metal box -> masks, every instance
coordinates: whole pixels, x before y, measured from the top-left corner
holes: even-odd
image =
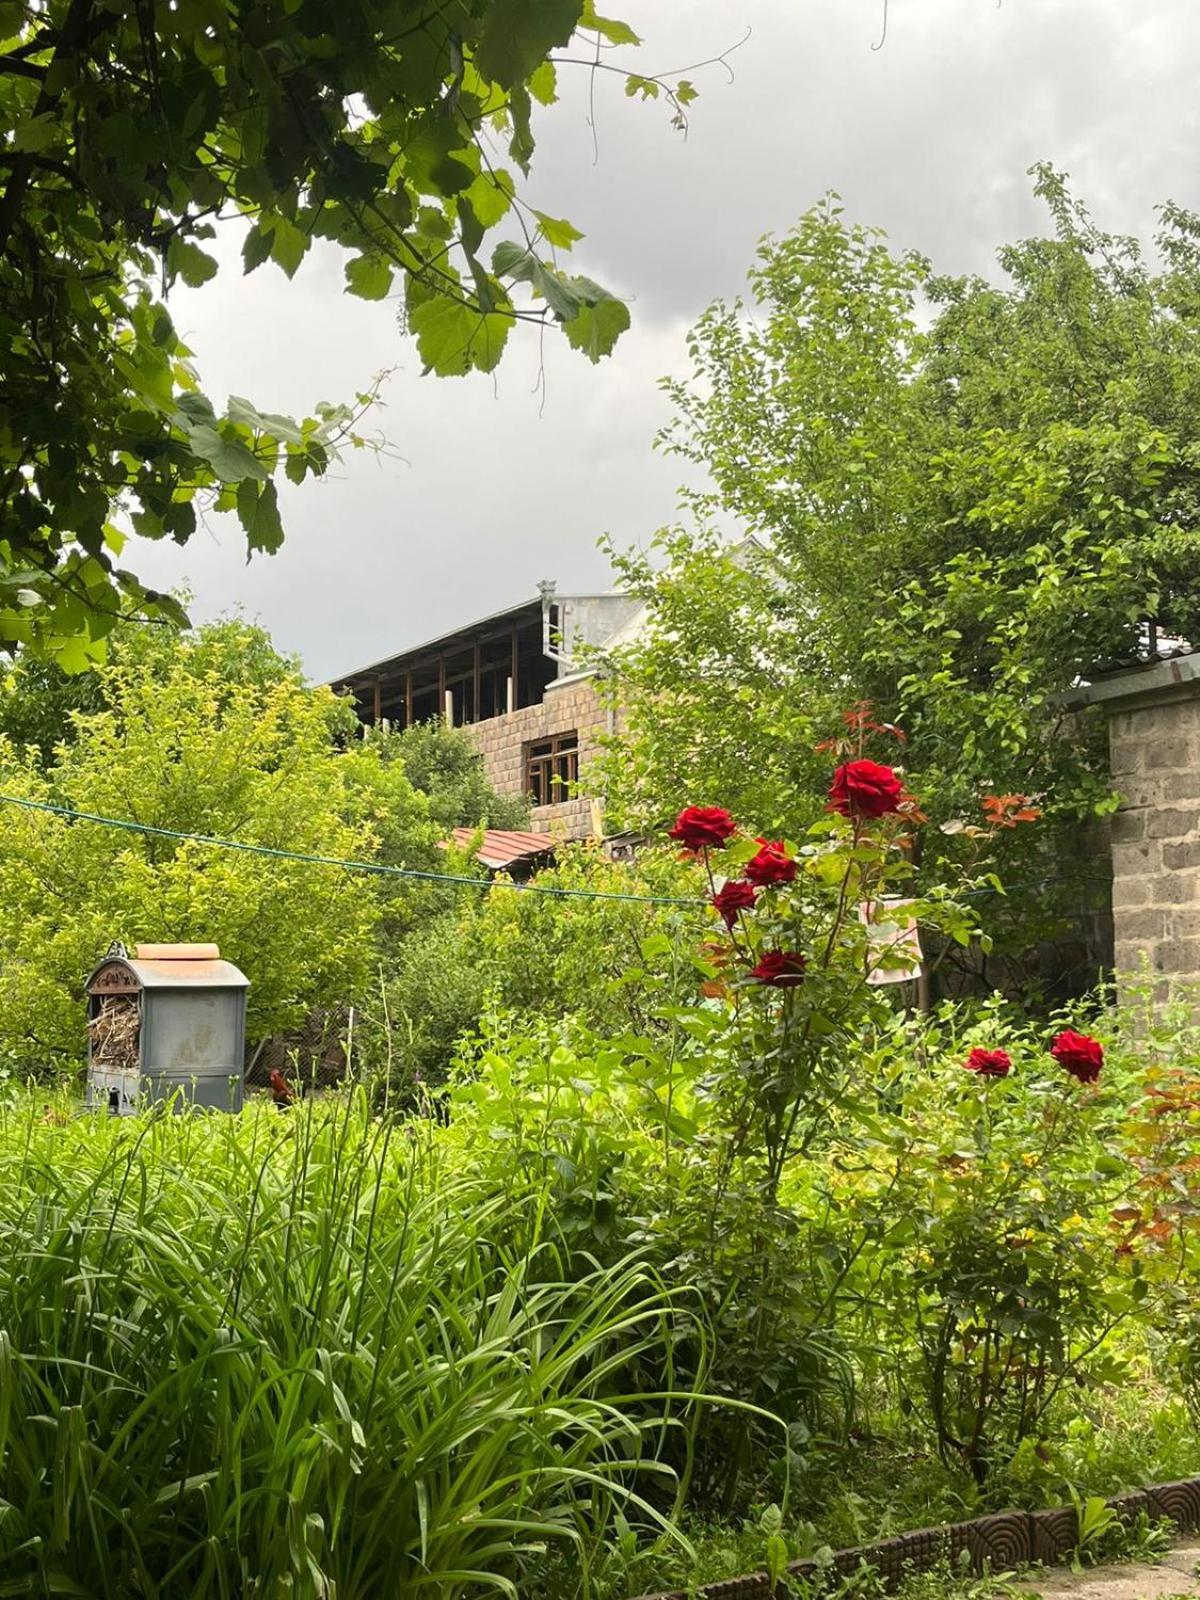
[[[121,945],[114,946],[88,979],[88,1106],[115,1115],[130,1115],[141,1105],[176,1097],[177,1108],[186,1103],[235,1111],[242,1106],[247,979],[234,964],[221,959],[216,944],[138,945],[132,958]]]

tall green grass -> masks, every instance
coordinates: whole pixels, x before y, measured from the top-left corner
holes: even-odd
[[[524,1593],[544,1561],[583,1595],[614,1522],[662,1520],[678,1487],[658,1464],[671,1430],[687,1431],[686,1403],[639,1391],[640,1372],[670,1370],[670,1350],[692,1318],[634,1259],[605,1270],[570,1254],[555,1234],[548,1190],[534,1177],[503,1185],[442,1160],[438,1131],[373,1122],[361,1100],[223,1115],[46,1118],[40,1103],[20,1098],[0,1108],[0,1594],[341,1600]]]

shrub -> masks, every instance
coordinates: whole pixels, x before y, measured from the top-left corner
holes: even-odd
[[[558,846],[558,864],[521,887],[502,880],[461,892],[453,908],[416,926],[395,946],[377,993],[367,1001],[360,1056],[367,1076],[388,1075],[394,1091],[407,1095],[416,1081],[431,1087],[444,1083],[460,1046],[471,1052],[470,1038],[488,1012],[533,1029],[546,1020],[595,1035],[664,1034],[663,1008],[695,988],[690,948],[704,915],[693,876],[664,854],[650,852],[633,868],[608,862],[591,846]]]
[[[920,1410],[943,1458],[961,1463],[978,1482],[1009,1462],[1025,1437],[1040,1437],[1048,1414],[1066,1388],[1097,1387],[1125,1376],[1110,1336],[1146,1300],[1147,1282],[1116,1255],[1109,1212],[1129,1191],[1132,1171],[1117,1147],[1120,1096],[1102,1071],[1096,1087],[1079,1083],[1046,1052],[1050,1036],[1002,1022],[994,1008],[965,1038],[946,1026],[896,1028],[893,1075],[878,1086],[893,1105],[886,1122],[863,1149],[864,1159],[845,1199],[871,1245],[863,1266],[877,1327],[902,1354],[897,1369],[905,1403]]]

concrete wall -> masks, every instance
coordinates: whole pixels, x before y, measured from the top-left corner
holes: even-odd
[[[557,596],[560,614],[561,650],[569,658],[586,647],[603,645],[615,634],[627,626],[645,607],[645,602],[638,598],[622,594],[583,597]]]
[[[542,703],[472,725],[467,728],[480,751],[489,783],[500,794],[524,793],[525,751],[529,743],[574,729],[579,733],[579,768],[585,777],[588,763],[598,753],[600,740],[609,729],[609,715],[598,695],[595,678],[589,675],[549,686]],[[560,835],[567,839],[581,839],[593,836],[593,803],[588,796],[579,796],[557,804],[533,808],[531,824],[533,831]]]
[[[1124,800],[1112,824],[1114,963],[1119,973],[1135,975],[1145,961],[1161,981],[1160,996],[1175,982],[1200,980],[1200,687],[1180,686],[1167,695],[1131,706],[1117,702],[1109,706],[1110,757],[1114,784]]]

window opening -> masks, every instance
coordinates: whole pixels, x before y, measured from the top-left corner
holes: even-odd
[[[576,729],[529,743],[526,749],[526,789],[533,805],[539,806],[556,803],[570,798],[570,787],[578,780],[578,735]]]

